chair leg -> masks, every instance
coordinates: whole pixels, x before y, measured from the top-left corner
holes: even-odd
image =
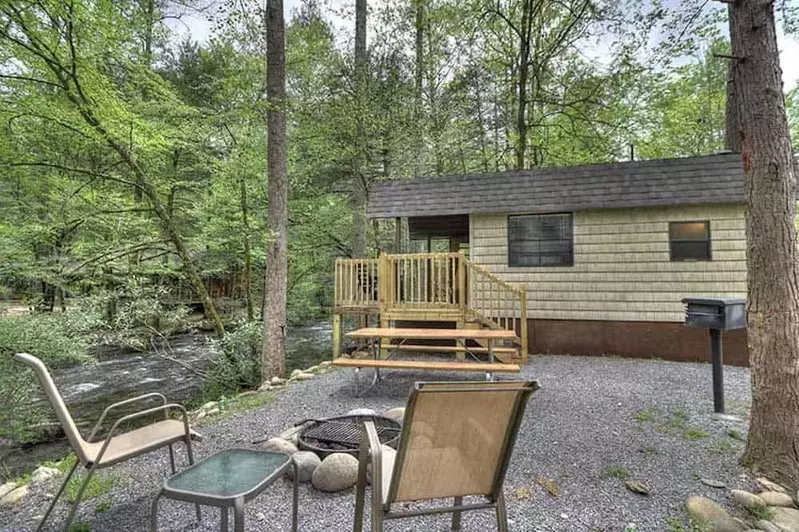
[[[508,521],[506,509],[504,496],[501,491],[496,502],[497,503],[496,510],[497,519],[498,527],[498,532],[508,532]]]
[[[173,476],[176,472],[175,458],[174,451],[172,444],[169,444],[168,446],[169,456],[171,469],[171,473]]]
[[[461,511],[454,511],[452,515],[452,519],[451,528],[452,531],[459,531],[461,527]],[[461,506],[463,503],[463,497],[454,497],[454,506]]]
[[[64,529],[68,531],[73,520],[85,490],[87,487],[94,473],[98,468],[96,464],[93,464],[88,470],[85,478],[78,492],[75,500],[71,508],[65,523]]]
[[[76,459],[75,463],[69,471],[65,479],[61,485],[57,493],[50,504],[45,514],[39,524],[37,528],[37,532],[42,530],[47,520],[62,494],[70,481],[80,462]]]
[[[383,520],[382,487],[372,482],[372,494],[371,514],[372,532],[383,532]],[[373,475],[373,482],[374,480],[374,473]]]
[[[356,488],[356,502],[353,532],[362,532],[364,515],[365,499],[365,491],[368,455],[361,451],[359,458],[359,467]]]
[[[153,500],[151,505],[150,522],[150,532],[156,532],[158,525],[158,504],[162,494],[160,490]]]

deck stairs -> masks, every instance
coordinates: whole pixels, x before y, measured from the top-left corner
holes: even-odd
[[[485,268],[470,261],[461,253],[421,253],[417,254],[383,254],[377,259],[337,259],[335,271],[334,339],[334,356],[338,356],[341,337],[341,318],[346,315],[377,316],[381,326],[388,327],[400,322],[406,327],[408,322],[449,322],[458,328],[477,328],[506,329],[516,331],[517,336],[497,350],[495,357],[503,363],[525,363],[527,358],[526,292],[524,287],[516,286],[499,278]],[[475,345],[477,352],[486,345]]]

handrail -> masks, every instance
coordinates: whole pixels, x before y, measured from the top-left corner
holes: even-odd
[[[365,307],[376,308],[379,304],[379,259],[337,259],[335,264],[334,285],[334,304],[336,308],[360,308]]]
[[[521,296],[524,291],[524,289],[517,287],[510,283],[504,280],[499,278],[489,270],[483,266],[474,263],[467,259],[463,259],[467,265],[467,266],[490,278],[494,282],[499,284],[511,291],[515,292]]]
[[[335,266],[334,298],[336,310],[343,313],[388,313],[394,310],[412,312],[418,309],[428,312],[444,311],[448,312],[457,311],[470,318],[476,319],[488,327],[514,330],[519,334],[525,357],[527,348],[526,289],[501,279],[486,268],[469,260],[460,252],[440,253],[382,254],[376,259],[337,258]]]
[[[517,287],[499,278],[482,266],[473,263],[464,258],[463,261],[468,271],[467,278],[468,282],[466,310],[472,313],[488,326],[517,331],[520,337],[523,356],[526,357],[528,344],[527,333],[527,310],[526,289]]]

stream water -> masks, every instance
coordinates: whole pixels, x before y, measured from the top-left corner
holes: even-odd
[[[187,402],[197,396],[202,380],[197,374],[185,366],[164,358],[153,352],[112,351],[104,353],[95,364],[70,367],[54,371],[53,378],[68,408],[85,435],[104,408],[114,402],[153,391],[163,393],[172,402]],[[331,356],[331,325],[325,321],[304,326],[289,328],[287,335],[287,371],[310,366]],[[0,479],[17,476],[42,461],[61,457],[68,451],[64,439],[21,448],[0,446]],[[170,338],[170,356],[191,367],[203,369],[216,354],[209,333],[192,332]]]

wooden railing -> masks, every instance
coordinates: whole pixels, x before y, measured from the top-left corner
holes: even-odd
[[[343,313],[389,313],[393,311],[412,311],[417,309],[429,315],[436,310],[448,313],[459,312],[467,319],[479,322],[484,326],[517,331],[521,341],[523,353],[527,352],[527,322],[526,291],[499,278],[483,267],[471,262],[460,253],[423,253],[400,255],[382,254],[379,259],[337,259],[335,269],[335,300],[334,321]]]
[[[335,266],[335,307],[339,309],[348,309],[355,310],[364,309],[377,311],[379,307],[379,259],[337,259]]]
[[[466,311],[482,321],[486,326],[516,331],[522,343],[523,350],[526,354],[527,344],[527,317],[526,290],[511,284],[497,277],[485,268],[464,259],[466,270],[468,300],[466,306]]]
[[[384,296],[382,301],[386,308],[417,308],[421,307],[442,308],[460,308],[462,299],[459,288],[460,269],[463,256],[458,253],[439,253],[433,254],[381,255],[381,272],[387,272]]]

